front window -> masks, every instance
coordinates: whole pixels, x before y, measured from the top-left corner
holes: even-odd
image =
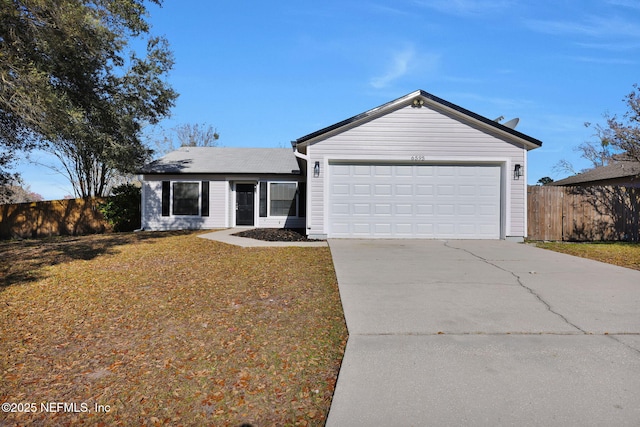
[[[297,183],[270,183],[270,216],[296,216],[296,207]]]
[[[199,183],[195,182],[173,182],[173,215],[199,215],[199,191],[200,193]]]

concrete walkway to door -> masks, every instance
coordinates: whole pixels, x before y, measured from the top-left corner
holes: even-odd
[[[640,425],[640,272],[506,241],[364,240],[343,240],[329,239],[349,334],[349,339],[326,426],[407,426],[516,425],[565,426]]]

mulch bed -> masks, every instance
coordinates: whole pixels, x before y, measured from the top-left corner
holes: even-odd
[[[319,241],[312,239],[308,239],[304,229],[291,229],[283,228],[285,229],[269,228],[257,228],[239,232],[232,235],[236,236],[257,239],[257,240],[268,241],[296,242],[311,241]]]

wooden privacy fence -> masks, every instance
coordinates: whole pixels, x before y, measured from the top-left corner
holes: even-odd
[[[528,186],[528,238],[536,240],[581,241],[614,240],[640,242],[639,222],[640,210],[640,188],[607,186],[603,187],[566,187],[544,186]]]
[[[102,215],[98,210],[98,204],[105,200],[100,198],[93,198],[89,199],[73,199],[14,204],[0,205],[0,238],[25,238],[61,235],[76,235],[100,233],[110,230],[109,226]]]

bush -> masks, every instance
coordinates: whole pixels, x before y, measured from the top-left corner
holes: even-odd
[[[140,228],[141,224],[141,211],[140,207],[141,201],[141,189],[133,184],[123,184],[113,188],[111,192],[112,196],[108,198],[106,202],[99,205],[99,209],[105,218],[113,227],[114,231],[120,232],[125,231],[132,231]]]

